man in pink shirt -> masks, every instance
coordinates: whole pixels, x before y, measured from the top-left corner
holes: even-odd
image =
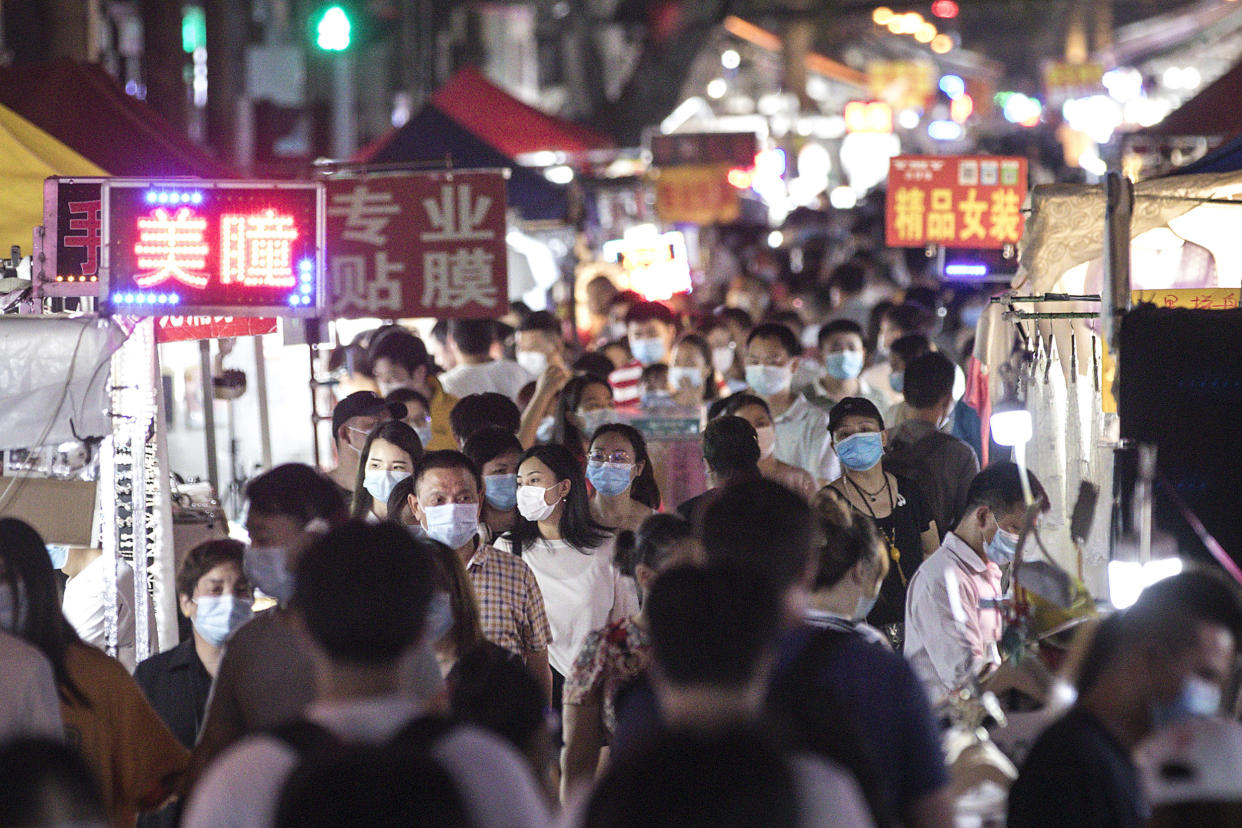
[[[941,545],[920,567],[908,585],[905,615],[905,653],[934,705],[991,665],[999,663],[999,643],[1003,631],[1002,570],[1012,562],[1026,509],[1018,469],[1013,463],[996,463],[978,474],[969,487],[965,512]],[[1046,512],[1049,502],[1040,483],[1028,472],[1031,494]]]

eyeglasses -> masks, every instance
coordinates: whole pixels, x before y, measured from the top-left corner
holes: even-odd
[[[609,463],[628,464],[634,462],[631,456],[627,451],[619,450],[610,453],[606,453],[602,451],[594,451],[589,454],[588,460],[592,462],[603,463]]]

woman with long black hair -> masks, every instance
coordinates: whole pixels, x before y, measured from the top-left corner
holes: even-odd
[[[393,489],[398,482],[411,476],[415,465],[423,455],[424,447],[415,430],[402,421],[387,421],[375,427],[369,434],[361,452],[350,515],[351,519],[382,520],[388,518],[387,505]]]
[[[495,548],[522,556],[534,574],[542,594],[552,634],[549,657],[553,672],[553,709],[560,709],[560,690],[588,633],[639,610],[634,580],[622,574],[613,564],[615,537],[592,518],[581,468],[566,446],[551,444],[527,449],[519,463],[517,500],[520,516],[513,530],[495,541]]]
[[[579,469],[585,469],[590,437],[598,427],[613,419],[613,389],[607,381],[591,375],[578,375],[569,380],[561,391],[556,410],[551,442],[566,447],[579,464]]]
[[[619,423],[611,423],[599,427],[592,436],[585,475],[596,492],[590,502],[592,518],[601,525],[614,531],[627,530],[633,531],[660,507],[660,495],[643,434],[631,426]]]

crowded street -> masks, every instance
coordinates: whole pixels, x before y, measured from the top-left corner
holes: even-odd
[[[1242,442],[1242,247],[1242,4],[1231,0],[926,0],[910,3],[723,0],[184,0],[0,0],[0,780],[0,828],[303,828],[307,826],[863,828],[1209,828],[1242,825],[1242,469],[1230,447]]]

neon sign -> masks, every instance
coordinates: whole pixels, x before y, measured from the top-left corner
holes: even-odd
[[[209,313],[238,316],[311,315],[319,310],[322,295],[323,201],[321,185],[281,182],[188,181],[172,183],[112,179],[104,182],[102,195],[104,236],[101,298],[106,309],[133,315]]]

